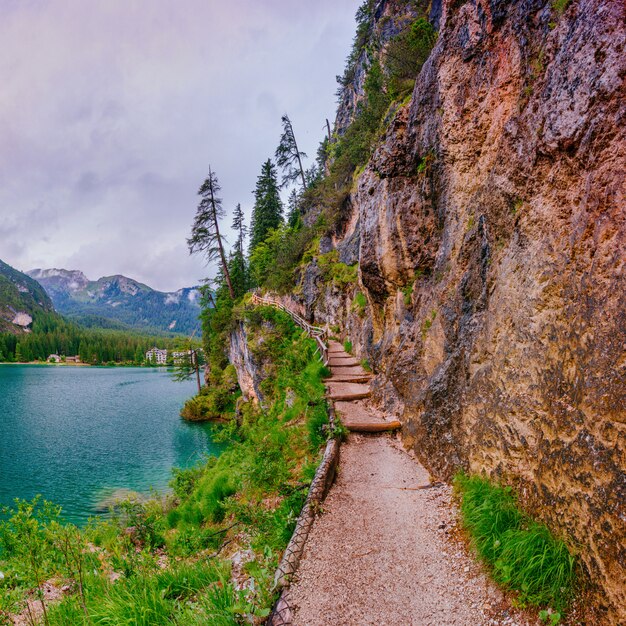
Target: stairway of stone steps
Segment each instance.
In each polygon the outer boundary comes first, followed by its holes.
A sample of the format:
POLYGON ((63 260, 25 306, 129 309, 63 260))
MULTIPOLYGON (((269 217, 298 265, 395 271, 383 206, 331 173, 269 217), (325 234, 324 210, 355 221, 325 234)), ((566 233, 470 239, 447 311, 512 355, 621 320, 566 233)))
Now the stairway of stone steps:
POLYGON ((385 415, 374 410, 367 401, 371 394, 369 382, 374 377, 362 367, 359 361, 345 351, 343 347, 339 342, 330 340, 328 348, 329 366, 332 375, 325 381, 328 391, 328 395, 335 405, 335 410, 344 425, 348 430, 358 432, 381 432, 395 430, 402 426, 398 420, 389 420, 385 415))

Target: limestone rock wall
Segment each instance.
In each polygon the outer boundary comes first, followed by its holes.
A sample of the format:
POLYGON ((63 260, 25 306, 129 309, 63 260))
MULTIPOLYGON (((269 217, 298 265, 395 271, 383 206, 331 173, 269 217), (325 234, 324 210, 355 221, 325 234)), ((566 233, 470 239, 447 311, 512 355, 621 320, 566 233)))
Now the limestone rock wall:
POLYGON ((243 398, 246 401, 251 400, 262 403, 263 397, 260 384, 264 378, 264 372, 263 363, 258 362, 254 357, 249 346, 250 339, 244 322, 238 322, 234 330, 231 332, 229 344, 229 362, 236 368, 238 383, 241 389, 243 398))
POLYGON ((626 622, 626 455, 626 207, 624 189, 626 175, 625 10, 624 0, 573 0, 561 16, 547 0, 449 0, 443 4, 438 42, 416 83, 411 103, 399 110, 362 175, 350 200, 353 212, 344 231, 336 234, 334 245, 358 241, 359 286, 343 293, 320 283, 311 267, 305 274, 303 299, 313 320, 342 327, 360 356, 369 359, 377 373, 377 400, 401 417, 405 441, 436 476, 448 478, 460 467, 488 474, 518 487, 525 507, 573 542, 597 591, 598 624, 626 622), (356 290, 367 296, 366 311, 353 307, 356 290))

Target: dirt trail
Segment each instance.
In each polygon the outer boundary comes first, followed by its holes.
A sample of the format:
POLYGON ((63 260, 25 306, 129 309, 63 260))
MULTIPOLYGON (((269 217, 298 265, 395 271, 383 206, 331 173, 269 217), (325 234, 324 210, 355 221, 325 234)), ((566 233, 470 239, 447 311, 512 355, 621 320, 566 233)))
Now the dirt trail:
POLYGON ((342 446, 339 475, 310 534, 296 578, 289 591, 290 604, 295 608, 294 624, 301 626, 343 625, 454 626, 511 625, 528 626, 530 622, 512 614, 501 594, 486 578, 479 565, 466 555, 462 545, 452 537, 456 518, 448 485, 431 486, 428 472, 404 451, 394 435, 350 435, 348 443, 342 446))

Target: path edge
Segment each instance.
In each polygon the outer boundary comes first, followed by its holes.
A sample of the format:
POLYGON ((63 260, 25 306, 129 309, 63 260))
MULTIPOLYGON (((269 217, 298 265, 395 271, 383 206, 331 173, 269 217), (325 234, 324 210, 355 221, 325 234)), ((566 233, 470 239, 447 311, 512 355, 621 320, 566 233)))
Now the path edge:
MULTIPOLYGON (((333 434, 327 442, 324 454, 311 484, 303 507, 298 518, 294 531, 276 571, 274 579, 274 589, 282 591, 266 622, 266 626, 291 626, 293 622, 293 612, 286 593, 289 587, 292 578, 298 567, 311 529, 320 505, 325 498, 333 482, 339 461, 341 440, 337 435, 333 434)), ((330 432, 334 434, 336 419, 333 402, 329 398, 328 405, 330 432)))

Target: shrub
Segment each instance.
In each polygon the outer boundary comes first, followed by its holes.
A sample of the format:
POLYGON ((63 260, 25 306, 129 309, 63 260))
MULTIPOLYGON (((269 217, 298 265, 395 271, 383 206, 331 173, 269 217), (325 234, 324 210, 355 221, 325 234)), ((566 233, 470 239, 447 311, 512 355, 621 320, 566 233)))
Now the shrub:
POLYGON ((463 525, 469 533, 473 544, 480 558, 489 565, 494 580, 504 586, 517 591, 522 604, 548 605, 560 611, 566 606, 571 597, 575 578, 575 557, 571 555, 565 543, 552 535, 546 526, 533 520, 519 509, 512 491, 509 487, 502 487, 478 476, 469 477, 459 473, 455 478, 455 487, 461 498, 461 515, 463 525))
POLYGON ((389 43, 385 57, 385 66, 388 76, 388 90, 393 99, 401 99, 412 92, 415 81, 422 66, 428 57, 437 39, 437 34, 435 30, 425 17, 420 17, 408 26, 389 43))
POLYGON ((202 387, 199 394, 186 401, 181 411, 181 416, 189 421, 224 420, 229 419, 234 413, 236 401, 240 394, 238 387, 236 371, 233 365, 228 365, 223 369, 214 366, 207 385, 202 387))
POLYGON ((318 266, 322 274, 323 278, 326 282, 331 282, 335 285, 341 288, 356 282, 358 273, 358 265, 356 264, 349 266, 339 261, 339 254, 337 250, 333 250, 325 254, 321 255, 317 258, 318 266))
POLYGON ((552 5, 553 8, 557 14, 562 15, 565 11, 571 2, 571 0, 553 0, 552 5))
POLYGON ((352 302, 351 309, 357 312, 361 317, 365 313, 367 306, 367 300, 364 294, 360 292, 357 292, 354 297, 352 302))

